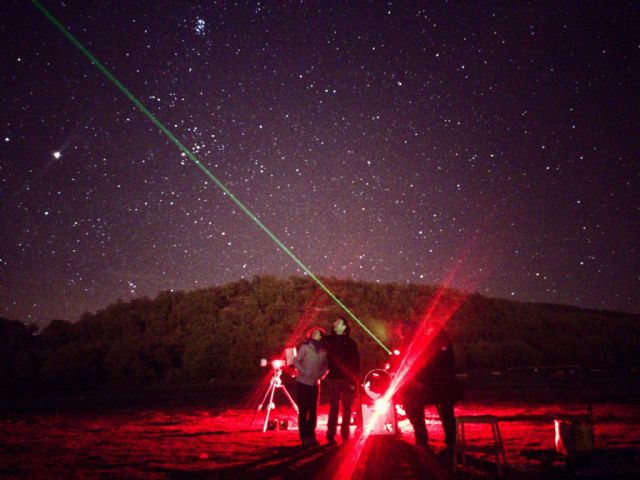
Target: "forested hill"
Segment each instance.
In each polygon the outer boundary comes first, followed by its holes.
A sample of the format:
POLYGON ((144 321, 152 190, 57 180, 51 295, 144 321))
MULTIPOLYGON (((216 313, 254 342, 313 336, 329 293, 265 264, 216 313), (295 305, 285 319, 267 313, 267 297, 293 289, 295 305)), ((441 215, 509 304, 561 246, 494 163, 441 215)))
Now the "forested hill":
MULTIPOLYGON (((144 298, 114 304, 94 314, 85 314, 76 324, 56 319, 41 331, 17 321, 0 318, 0 382, 5 385, 42 383, 62 385, 72 383, 86 385, 128 383, 200 381, 246 379, 260 374, 260 359, 276 357, 287 345, 299 343, 308 325, 321 325, 328 329, 339 308, 308 278, 292 277, 286 280, 265 276, 211 288, 188 292, 162 292, 154 299, 144 298)), ((640 316, 554 305, 516 302, 446 290, 433 314, 444 319, 449 311, 455 311, 447 327, 454 341, 458 371, 465 371, 530 366, 578 364, 582 367, 627 370, 638 367, 640 346, 640 316)), ((378 284, 330 278, 325 282, 360 320, 390 348, 398 346, 403 333, 422 319, 437 292, 435 287, 406 284, 378 284)), ((352 334, 360 346, 364 369, 382 365, 387 357, 383 349, 352 321, 352 334)))

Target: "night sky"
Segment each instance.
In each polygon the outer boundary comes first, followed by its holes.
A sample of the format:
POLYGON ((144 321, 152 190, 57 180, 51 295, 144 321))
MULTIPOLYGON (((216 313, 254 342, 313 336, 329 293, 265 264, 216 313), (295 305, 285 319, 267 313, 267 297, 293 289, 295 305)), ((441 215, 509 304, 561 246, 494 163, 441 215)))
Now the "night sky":
MULTIPOLYGON (((369 281, 438 284, 456 270, 452 286, 496 297, 640 313, 640 169, 639 152, 640 4, 636 2, 379 2, 227 2, 42 0, 44 5, 169 129, 316 274, 369 281)), ((43 324, 54 318, 72 320, 119 300, 155 295, 162 290, 195 290, 268 273, 282 278, 304 272, 185 156, 32 5, 31 1, 4 1, 0 16, 2 107, 0 142, 0 315, 43 324)))

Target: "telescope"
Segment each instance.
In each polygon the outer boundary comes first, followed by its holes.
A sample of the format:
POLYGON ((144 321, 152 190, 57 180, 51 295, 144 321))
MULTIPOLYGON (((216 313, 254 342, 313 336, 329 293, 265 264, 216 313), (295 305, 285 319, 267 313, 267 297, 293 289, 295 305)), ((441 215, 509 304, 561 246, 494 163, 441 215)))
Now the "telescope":
MULTIPOLYGON (((263 426, 263 433, 267 430, 270 425, 269 418, 271 411, 275 408, 274 397, 276 390, 282 390, 291 407, 298 413, 298 407, 297 405, 282 382, 281 376, 284 368, 290 368, 286 371, 294 377, 297 373, 293 365, 297 352, 295 347, 289 347, 285 349, 284 358, 275 359, 268 362, 266 358, 261 359, 260 364, 263 367, 270 365, 273 370, 272 377, 266 392, 259 405, 257 410, 261 411, 268 398, 266 417, 263 426)), ((283 429, 286 429, 283 423, 283 429)))
POLYGON ((379 369, 373 369, 365 377, 362 385, 364 390, 365 395, 361 403, 363 426, 363 431, 365 435, 396 435, 398 431, 394 400, 387 395, 392 380, 391 376, 387 370, 379 369))

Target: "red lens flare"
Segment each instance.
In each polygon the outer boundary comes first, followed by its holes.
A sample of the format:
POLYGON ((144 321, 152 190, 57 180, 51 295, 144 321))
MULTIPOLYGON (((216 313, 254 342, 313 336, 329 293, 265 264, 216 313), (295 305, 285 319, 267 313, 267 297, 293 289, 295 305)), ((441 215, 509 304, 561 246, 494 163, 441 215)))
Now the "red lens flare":
MULTIPOLYGON (((382 397, 374 400, 374 404, 386 405, 390 406, 394 404, 393 398, 403 384, 411 380, 434 356, 435 352, 430 346, 440 331, 460 307, 466 298, 466 294, 453 291, 448 289, 456 272, 453 272, 443 287, 439 288, 422 315, 416 330, 412 335, 412 341, 404 348, 405 353, 388 388, 382 397)), ((370 440, 381 438, 371 436, 371 432, 376 424, 388 409, 375 409, 369 420, 363 426, 363 431, 359 438, 350 445, 335 473, 331 478, 358 478, 358 473, 366 462, 372 448, 370 440)), ((444 473, 441 468, 434 467, 432 473, 435 478, 441 478, 444 473)), ((393 351, 392 362, 400 358, 400 351, 393 351)))
MULTIPOLYGON (((317 288, 314 292, 294 327, 292 332, 285 344, 283 350, 278 354, 274 360, 262 362, 261 366, 266 367, 270 363, 272 368, 283 368, 284 364, 280 367, 276 367, 273 363, 279 360, 287 358, 287 350, 291 348, 301 341, 310 326, 315 325, 320 313, 328 302, 328 298, 321 289, 317 288)), ((252 391, 244 404, 246 408, 254 408, 259 402, 261 396, 268 386, 273 373, 269 371, 252 391)))
POLYGON ((433 342, 440 332, 459 308, 466 298, 466 294, 458 293, 446 290, 446 287, 442 287, 438 291, 422 316, 419 324, 410 342, 406 348, 406 352, 398 366, 390 388, 390 395, 394 395, 401 387, 409 381, 429 362, 434 358, 435 352, 433 342))
POLYGON ((299 343, 311 326, 318 324, 318 317, 323 310, 325 310, 328 303, 328 298, 321 289, 317 288, 314 292, 310 299, 305 306, 304 309, 292 331, 286 343, 287 346, 293 346, 299 343))
POLYGON ((381 415, 386 413, 390 408, 391 404, 392 403, 383 398, 376 401, 374 405, 374 409, 375 411, 380 413, 381 415))

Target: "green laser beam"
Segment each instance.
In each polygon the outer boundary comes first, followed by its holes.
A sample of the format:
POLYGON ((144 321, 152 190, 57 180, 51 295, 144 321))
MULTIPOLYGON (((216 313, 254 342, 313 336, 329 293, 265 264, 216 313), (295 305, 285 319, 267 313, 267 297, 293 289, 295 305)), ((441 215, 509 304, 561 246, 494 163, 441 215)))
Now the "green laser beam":
POLYGON ((41 4, 36 0, 31 0, 34 5, 63 35, 87 57, 95 67, 122 92, 145 115, 199 168, 253 221, 275 242, 277 246, 296 262, 336 304, 340 307, 370 336, 384 349, 387 354, 391 354, 390 350, 359 320, 351 310, 338 299, 324 283, 265 226, 229 189, 208 169, 197 159, 195 155, 178 140, 169 129, 164 126, 115 76, 87 49, 41 4))

